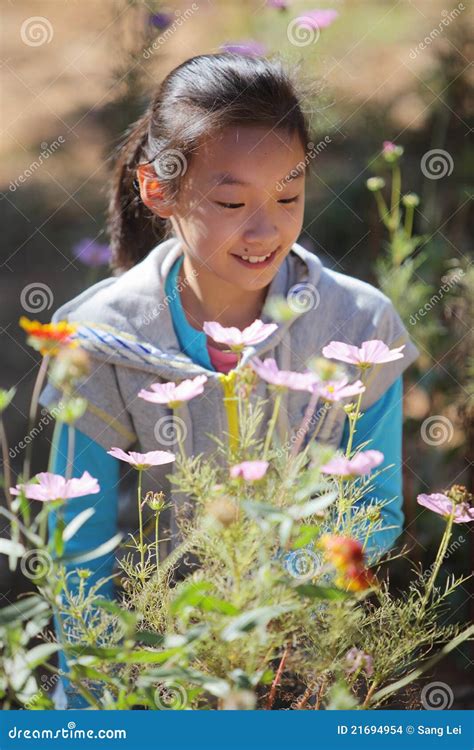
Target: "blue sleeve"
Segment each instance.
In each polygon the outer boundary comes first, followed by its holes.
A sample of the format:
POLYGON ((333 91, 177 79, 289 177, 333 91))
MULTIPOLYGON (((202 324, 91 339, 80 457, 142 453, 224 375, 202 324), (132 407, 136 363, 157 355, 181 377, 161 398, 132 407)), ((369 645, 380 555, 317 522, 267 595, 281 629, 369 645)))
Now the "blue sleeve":
MULTIPOLYGON (((118 460, 109 455, 103 447, 76 429, 74 450, 73 477, 80 477, 86 470, 99 481, 100 493, 67 500, 63 508, 63 515, 67 525, 78 513, 93 506, 95 513, 65 545, 65 553, 70 554, 77 554, 96 548, 117 533, 119 466, 118 460)), ((112 575, 115 557, 113 552, 78 566, 72 565, 68 568, 68 572, 78 567, 86 568, 93 573, 86 582, 88 588, 102 578, 112 575)), ((52 472, 64 476, 67 464, 68 430, 67 425, 62 424, 58 435, 53 441, 52 449, 53 453, 52 472)), ((80 696, 68 692, 69 683, 64 679, 64 686, 68 695, 70 708, 81 708, 87 705, 80 696)), ((99 593, 108 598, 114 598, 114 582, 110 580, 100 588, 99 593)), ((53 535, 56 523, 56 515, 53 511, 49 517, 49 534, 53 535)), ((69 587, 73 592, 78 584, 78 577, 68 576, 69 587)), ((68 671, 64 655, 60 652, 60 667, 64 672, 68 671)))
MULTIPOLYGON (((392 501, 382 509, 382 522, 384 527, 394 527, 386 530, 382 529, 374 531, 369 538, 367 549, 370 558, 373 562, 391 548, 402 531, 404 516, 403 512, 402 461, 403 388, 403 379, 401 375, 376 403, 368 408, 358 421, 353 446, 356 447, 368 440, 372 442, 365 448, 380 450, 384 455, 384 460, 378 469, 393 465, 372 481, 373 489, 357 502, 357 506, 367 504, 376 499, 392 501)), ((346 451, 349 435, 349 423, 346 419, 340 448, 346 451)))

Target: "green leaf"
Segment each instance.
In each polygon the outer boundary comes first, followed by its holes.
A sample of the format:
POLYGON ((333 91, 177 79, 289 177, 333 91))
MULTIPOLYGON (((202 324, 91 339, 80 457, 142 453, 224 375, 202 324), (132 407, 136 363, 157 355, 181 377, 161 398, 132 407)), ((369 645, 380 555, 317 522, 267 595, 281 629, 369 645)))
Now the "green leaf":
POLYGON ((213 589, 212 584, 203 581, 198 583, 192 582, 182 587, 179 594, 173 601, 170 608, 172 614, 175 614, 187 607, 198 607, 206 611, 214 611, 229 615, 236 615, 239 611, 235 606, 230 603, 208 594, 206 592, 213 589))
POLYGON ((51 655, 62 649, 60 643, 43 643, 31 649, 25 656, 26 663, 30 670, 33 670, 47 661, 51 655))
POLYGON ((6 539, 0 537, 0 554, 11 555, 17 558, 25 554, 26 551, 24 547, 21 543, 6 539))
POLYGON ((129 610, 124 610, 120 605, 115 602, 100 597, 92 601, 92 606, 103 609, 113 615, 114 615, 124 623, 127 627, 131 627, 135 626, 137 619, 137 615, 129 610))
POLYGON ((311 500, 305 503, 297 505, 293 505, 288 508, 287 511, 290 516, 296 520, 302 519, 323 511, 334 502, 337 496, 337 492, 331 492, 319 497, 311 500))
POLYGON ((260 607, 242 614, 229 623, 221 632, 221 638, 225 641, 231 641, 242 636, 257 627, 265 627, 271 620, 276 618, 283 614, 294 610, 297 605, 273 605, 275 606, 260 607))
POLYGON ((84 524, 90 518, 95 514, 95 508, 87 508, 76 516, 68 523, 63 532, 62 537, 65 542, 70 540, 84 524))
POLYGON ((336 601, 345 599, 349 597, 348 593, 340 589, 333 587, 325 587, 312 584, 302 584, 294 588, 299 595, 313 599, 319 599, 332 600, 336 601))
POLYGON ((189 682, 200 686, 205 690, 215 696, 222 697, 228 693, 230 688, 229 684, 224 680, 214 676, 205 674, 194 669, 175 666, 157 669, 141 674, 137 681, 137 686, 142 687, 155 686, 156 683, 169 681, 174 682, 189 682))
POLYGON ((297 549, 307 546, 310 542, 320 534, 320 527, 312 525, 301 525, 299 529, 299 534, 293 543, 292 548, 297 549))
POLYGON ((65 556, 61 557, 58 561, 59 563, 67 565, 74 564, 79 564, 93 560, 110 552, 117 547, 121 540, 123 535, 118 533, 100 546, 87 552, 78 554, 79 555, 65 556))
POLYGON ((50 608, 47 602, 37 595, 24 598, 9 606, 0 609, 0 626, 10 625, 25 620, 32 619, 49 610, 50 608))
POLYGON ((12 400, 17 390, 13 387, 7 391, 8 390, 0 389, 0 414, 6 409, 12 400))

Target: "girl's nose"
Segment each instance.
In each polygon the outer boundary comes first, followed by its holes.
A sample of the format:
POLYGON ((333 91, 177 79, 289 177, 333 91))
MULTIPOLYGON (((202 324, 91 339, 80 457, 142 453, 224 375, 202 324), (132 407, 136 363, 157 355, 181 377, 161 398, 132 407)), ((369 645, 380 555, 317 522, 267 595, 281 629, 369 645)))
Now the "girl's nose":
POLYGON ((279 231, 271 216, 267 214, 263 211, 253 215, 249 220, 243 232, 243 238, 246 244, 261 245, 266 249, 274 250, 278 243, 279 237, 279 231))

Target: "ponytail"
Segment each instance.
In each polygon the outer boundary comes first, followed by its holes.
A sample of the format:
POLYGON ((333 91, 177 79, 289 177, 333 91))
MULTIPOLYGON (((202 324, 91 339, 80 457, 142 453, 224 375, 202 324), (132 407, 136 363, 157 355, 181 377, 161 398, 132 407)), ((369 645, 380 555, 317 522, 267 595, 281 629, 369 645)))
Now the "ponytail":
POLYGON ((151 107, 133 124, 129 127, 114 154, 116 160, 109 185, 107 223, 111 249, 111 267, 117 274, 127 270, 143 259, 166 235, 166 221, 151 212, 141 199, 137 177, 137 166, 144 161, 149 135, 152 112, 151 107))

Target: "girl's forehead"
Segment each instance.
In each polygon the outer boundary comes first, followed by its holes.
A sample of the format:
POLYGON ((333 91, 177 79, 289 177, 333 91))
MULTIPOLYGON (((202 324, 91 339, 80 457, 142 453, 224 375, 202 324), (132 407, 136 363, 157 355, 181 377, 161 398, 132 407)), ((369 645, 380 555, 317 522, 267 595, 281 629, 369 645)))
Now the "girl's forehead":
POLYGON ((257 126, 247 126, 245 127, 227 128, 215 137, 207 137, 193 155, 193 160, 197 171, 205 181, 213 185, 232 185, 243 186, 253 184, 255 175, 265 173, 278 179, 284 177, 287 172, 297 168, 304 157, 304 148, 297 133, 290 134, 282 130, 271 130, 257 126))

